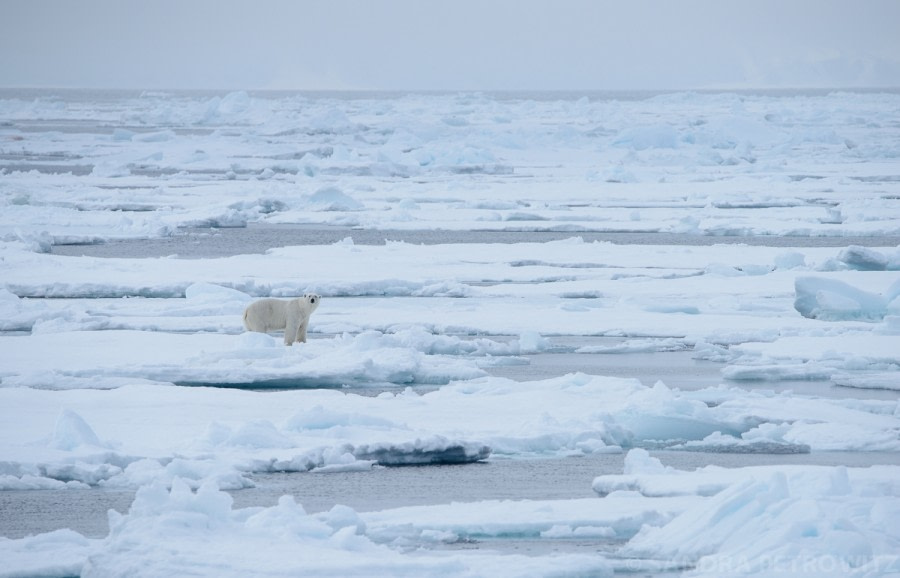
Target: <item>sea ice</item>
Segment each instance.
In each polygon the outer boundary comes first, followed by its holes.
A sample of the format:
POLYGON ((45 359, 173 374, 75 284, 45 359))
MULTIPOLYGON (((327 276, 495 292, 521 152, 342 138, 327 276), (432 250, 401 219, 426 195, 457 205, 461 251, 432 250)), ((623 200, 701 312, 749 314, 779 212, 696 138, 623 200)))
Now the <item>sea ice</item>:
MULTIPOLYGON (((156 385, 131 385, 108 391, 94 389, 57 391, 15 387, 1 387, 0 461, 8 465, 2 473, 20 479, 39 477, 97 485, 131 486, 179 475, 199 483, 208 477, 233 488, 247 485, 244 474, 261 471, 305 471, 330 466, 370 468, 373 463, 392 465, 477 461, 491 455, 510 458, 569 455, 626 450, 633 447, 686 447, 711 451, 758 451, 761 444, 778 451, 899 451, 897 402, 829 400, 721 389, 684 392, 659 384, 649 388, 636 381, 574 374, 559 379, 517 383, 495 377, 461 381, 421 395, 410 390, 373 397, 325 390, 263 392, 156 385), (178 408, 191 407, 191 420, 182 419, 178 408), (17 416, 30 415, 26 425, 17 416)), ((7 476, 4 487, 17 487, 21 482, 7 476)))
POLYGON ((411 507, 360 513, 342 505, 318 514, 309 514, 289 495, 271 507, 234 509, 232 498, 208 482, 195 489, 176 478, 169 487, 154 483, 141 488, 127 514, 110 513, 110 534, 104 539, 89 540, 68 529, 17 540, 0 540, 7 574, 80 575, 187 573, 265 573, 279 577, 314 570, 317 574, 349 576, 382 575, 512 576, 567 574, 609 575, 614 571, 661 571, 692 570, 691 574, 716 576, 736 572, 748 575, 770 575, 772 571, 821 575, 822 571, 870 575, 888 571, 900 561, 897 557, 897 467, 854 468, 805 466, 764 466, 729 469, 708 467, 689 472, 662 468, 642 450, 632 450, 628 457, 630 474, 599 476, 593 486, 605 496, 575 500, 488 501, 411 507), (550 541, 591 540, 612 545, 625 543, 612 555, 559 554, 539 558, 495 552, 492 540, 538 539, 550 541), (480 549, 453 549, 453 543, 481 541, 480 549))
POLYGON ((785 465, 685 471, 665 467, 648 449, 675 448, 708 452, 900 452, 897 337, 900 327, 897 93, 669 94, 646 98, 535 99, 481 94, 341 96, 235 93, 213 96, 147 92, 98 103, 69 94, 58 98, 0 98, 0 489, 17 491, 127 489, 138 493, 126 515, 111 513, 109 536, 95 541, 67 529, 0 543, 1 575, 364 575, 455 576, 610 575, 614 572, 771 575, 777 573, 884 575, 900 567, 897 466, 854 468, 785 465), (236 509, 228 492, 252 486, 254 473, 364 471, 390 465, 573 456, 627 451, 623 474, 597 476, 594 499, 457 502, 360 513, 343 506, 312 515, 289 496, 268 507, 236 509), (249 236, 256 224, 414 231, 494 231, 526 242, 363 245, 347 238, 331 245, 263 247, 264 253, 193 259, 71 257, 52 253, 59 245, 171 237, 187 227, 246 228, 249 236), (486 368, 557 354, 619 358, 682 352, 720 368, 723 385, 682 390, 666 384, 575 373, 520 382, 489 376, 486 368), (309 343, 288 350, 270 335, 243 333, 239 316, 248 302, 260 296, 291 297, 311 290, 329 298, 312 320, 309 343), (528 556, 495 552, 492 541, 596 541, 606 553, 528 556), (815 387, 845 386, 843 398, 767 389, 790 379, 806 379, 815 387), (589 242, 577 235, 592 232, 634 233, 641 245, 589 242), (767 239, 770 246, 724 244, 736 235, 767 239), (668 234, 690 245, 646 244, 647 236, 668 234), (879 399, 859 399, 855 388, 883 388, 879 399), (569 235, 561 241, 539 242, 548 233, 569 235))

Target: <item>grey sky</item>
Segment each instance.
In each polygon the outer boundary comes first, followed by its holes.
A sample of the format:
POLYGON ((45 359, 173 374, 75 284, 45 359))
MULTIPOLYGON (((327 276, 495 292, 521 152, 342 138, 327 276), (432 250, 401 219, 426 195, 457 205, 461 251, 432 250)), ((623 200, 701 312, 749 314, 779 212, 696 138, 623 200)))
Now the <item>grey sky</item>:
POLYGON ((304 89, 694 89, 703 88, 900 86, 900 0, 480 0, 0 0, 0 86, 129 88, 304 89))

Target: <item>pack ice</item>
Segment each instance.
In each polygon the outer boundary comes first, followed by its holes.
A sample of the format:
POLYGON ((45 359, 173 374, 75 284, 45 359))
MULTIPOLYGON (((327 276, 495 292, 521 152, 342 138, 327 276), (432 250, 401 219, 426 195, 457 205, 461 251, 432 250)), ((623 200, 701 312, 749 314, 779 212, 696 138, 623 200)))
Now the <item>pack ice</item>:
POLYGON ((899 96, 895 92, 689 93, 620 97, 542 98, 487 94, 369 95, 125 93, 88 98, 72 93, 27 96, 0 93, 0 488, 5 498, 57 491, 74 498, 106 490, 135 492, 127 512, 109 511, 106 536, 85 536, 67 527, 24 537, 0 537, 0 576, 318 575, 325 576, 600 576, 617 574, 880 576, 900 574, 900 259, 899 96), (621 472, 591 475, 581 498, 443 502, 370 511, 341 505, 315 512, 290 495, 260 507, 236 507, 234 496, 257 486, 262 475, 367 475, 383 467, 544 459, 565 469, 576 460, 605 454, 621 455, 621 472), (308 343, 286 349, 277 336, 243 332, 240 314, 256 297, 295 297, 308 291, 327 297, 312 319, 308 343), (227 230, 244 236, 275 226, 341 233, 337 242, 227 250, 227 230), (649 381, 613 372, 670 355, 711 371, 649 381), (733 467, 674 468, 663 462, 682 451, 693 456, 731 455, 733 467), (606 359, 608 371, 563 370, 538 376, 539 362, 557 356, 574 364, 606 359), (115 257, 81 256, 77 250, 124 247, 137 239, 163 250, 115 257), (222 252, 190 258, 164 249, 204 241, 222 252), (384 244, 358 243, 362 231, 383 233, 384 244), (539 544, 537 556, 511 552, 508 545, 539 544), (536 374, 512 380, 503 371, 525 367, 536 374), (429 244, 396 240, 423 230, 429 244), (512 241, 468 242, 475 233, 512 241), (766 456, 774 465, 746 465, 752 456, 766 456))

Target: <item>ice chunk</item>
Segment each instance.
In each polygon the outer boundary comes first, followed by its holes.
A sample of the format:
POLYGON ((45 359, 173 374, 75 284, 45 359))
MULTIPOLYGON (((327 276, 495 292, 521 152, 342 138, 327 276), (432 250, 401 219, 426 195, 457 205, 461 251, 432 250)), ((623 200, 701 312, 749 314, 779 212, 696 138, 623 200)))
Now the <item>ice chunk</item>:
POLYGON ((177 137, 174 131, 170 130, 161 130, 152 132, 136 134, 132 137, 132 140, 147 143, 157 143, 164 142, 176 139, 177 137))
POLYGON ((624 467, 624 472, 626 475, 633 474, 645 474, 649 473, 656 474, 666 473, 668 471, 672 471, 672 468, 664 467, 659 459, 651 456, 647 450, 640 448, 636 448, 629 451, 625 458, 624 467))
POLYGON ((334 531, 350 527, 354 528, 357 533, 361 534, 365 533, 366 527, 365 523, 356 511, 349 507, 339 504, 332 507, 328 512, 324 513, 321 517, 325 523, 329 525, 334 531))
POLYGON ((250 296, 240 291, 219 285, 203 282, 190 284, 185 290, 185 298, 191 301, 220 303, 224 301, 233 301, 245 303, 252 299, 250 296))
POLYGON ((102 447, 104 446, 99 439, 93 430, 81 416, 72 410, 64 409, 60 414, 57 420, 50 444, 53 448, 69 451, 83 445, 102 447))
MULTIPOLYGON (((600 181, 614 183, 634 183, 639 181, 632 171, 630 171, 620 164, 617 164, 598 171, 591 171, 586 174, 586 180, 591 181, 600 181)), ((637 211, 633 211, 630 216, 632 221, 640 221, 640 213, 637 211)))
POLYGON ((849 246, 838 255, 838 260, 848 265, 850 268, 865 271, 881 271, 885 270, 889 267, 890 261, 885 255, 871 248, 856 246, 849 246))
MULTIPOLYGON (((632 339, 610 345, 583 346, 576 349, 575 353, 594 354, 611 354, 678 351, 682 351, 687 347, 683 339, 671 338, 664 339, 632 339)), ((691 314, 696 313, 690 310, 697 308, 673 306, 663 312, 683 312, 691 314)), ((645 309, 657 311, 658 309, 651 307, 645 309)))
POLYGON ((830 321, 854 320, 879 321, 887 314, 888 301, 885 297, 859 289, 836 279, 817 277, 798 277, 795 281, 795 309, 805 317, 830 321))
POLYGON ((590 539, 610 539, 615 537, 616 533, 614 529, 606 526, 584 526, 574 527, 567 525, 555 525, 548 530, 541 532, 540 536, 543 538, 554 539, 571 539, 575 538, 590 539))
POLYGON ((895 310, 900 312, 900 298, 894 298, 889 306, 889 310, 890 314, 885 317, 880 325, 875 330, 876 333, 887 335, 900 335, 900 315, 893 314, 895 310))
POLYGON ((27 474, 20 477, 4 474, 0 476, 0 491, 17 491, 75 489, 88 489, 90 486, 81 482, 71 480, 66 482, 52 478, 27 474))
POLYGON ((648 126, 626 128, 619 132, 618 136, 612 141, 612 145, 638 150, 642 150, 654 148, 675 148, 678 146, 679 136, 677 131, 673 126, 666 124, 659 124, 648 126))
POLYGON ((356 413, 339 412, 325 408, 321 405, 316 405, 310 409, 296 414, 287 421, 286 429, 294 431, 313 430, 324 430, 338 427, 357 426, 379 429, 389 429, 403 427, 387 419, 371 415, 356 413))
POLYGON ((282 533, 295 539, 307 537, 325 538, 333 532, 324 524, 308 516, 302 505, 297 503, 293 495, 284 495, 279 498, 277 505, 263 510, 249 517, 245 523, 246 529, 264 531, 271 528, 279 528, 282 533))
POLYGON ((797 269, 806 267, 805 255, 799 252, 793 251, 789 251, 776 256, 775 261, 775 265, 777 269, 797 269))
POLYGON ((376 461, 379 465, 390 466, 398 466, 440 464, 455 464, 477 462, 488 458, 491 452, 491 448, 479 443, 450 440, 439 435, 425 440, 417 439, 413 442, 402 444, 391 444, 387 443, 362 445, 356 448, 353 454, 359 459, 376 461))
POLYGON ((309 209, 319 211, 358 211, 366 208, 363 204, 345 193, 337 187, 330 186, 318 189, 315 193, 306 197, 306 204, 309 209))
POLYGON ((240 350, 265 349, 278 348, 281 344, 281 340, 277 339, 270 335, 262 333, 248 331, 241 334, 238 338, 234 348, 240 350))
POLYGON ((70 529, 62 529, 35 536, 28 536, 21 540, 0 539, 0 557, 3 561, 2 575, 7 576, 82 576, 86 559, 99 548, 99 540, 91 540, 70 529))
POLYGON ((900 371, 890 371, 886 372, 870 371, 865 371, 852 374, 836 374, 832 376, 832 381, 837 385, 856 388, 867 389, 874 389, 895 390, 900 391, 900 371))
POLYGON ((352 448, 348 445, 339 447, 326 448, 321 454, 320 464, 315 466, 311 471, 314 473, 326 473, 356 471, 369 471, 376 462, 373 460, 362 460, 355 457, 352 452, 352 448))
MULTIPOLYGON (((689 451, 732 453, 763 454, 789 454, 810 453, 811 447, 805 444, 793 443, 780 439, 774 439, 767 437, 757 437, 745 434, 740 438, 715 432, 702 440, 692 440, 670 448, 689 451)), ((774 424, 762 424, 770 427, 774 424)))
POLYGON ((537 332, 533 331, 526 331, 521 334, 518 341, 519 351, 521 353, 535 353, 547 350, 550 346, 549 341, 537 332))
POLYGON ((112 134, 112 141, 131 141, 135 135, 134 131, 122 128, 115 128, 112 134))
POLYGON ((221 120, 225 118, 231 118, 243 116, 251 108, 252 102, 252 98, 244 91, 236 91, 227 94, 223 97, 216 96, 210 99, 207 103, 204 122, 213 123, 221 120))
POLYGON ((256 420, 242 425, 237 430, 230 434, 225 442, 226 444, 240 447, 255 448, 289 448, 294 446, 294 443, 277 429, 272 423, 265 420, 256 420))

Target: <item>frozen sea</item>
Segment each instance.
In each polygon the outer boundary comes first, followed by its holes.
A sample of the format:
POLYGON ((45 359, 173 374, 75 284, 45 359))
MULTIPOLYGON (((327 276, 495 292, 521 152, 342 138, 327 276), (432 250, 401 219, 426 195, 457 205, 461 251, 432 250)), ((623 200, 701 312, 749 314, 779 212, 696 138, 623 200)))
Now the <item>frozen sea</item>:
POLYGON ((879 576, 900 574, 900 96, 891 91, 727 93, 249 93, 20 91, 0 91, 0 556, 3 576, 318 575, 351 576, 761 575, 790 574, 879 576), (240 314, 257 297, 292 298, 310 291, 322 295, 305 343, 285 348, 279 336, 244 332, 240 314))

